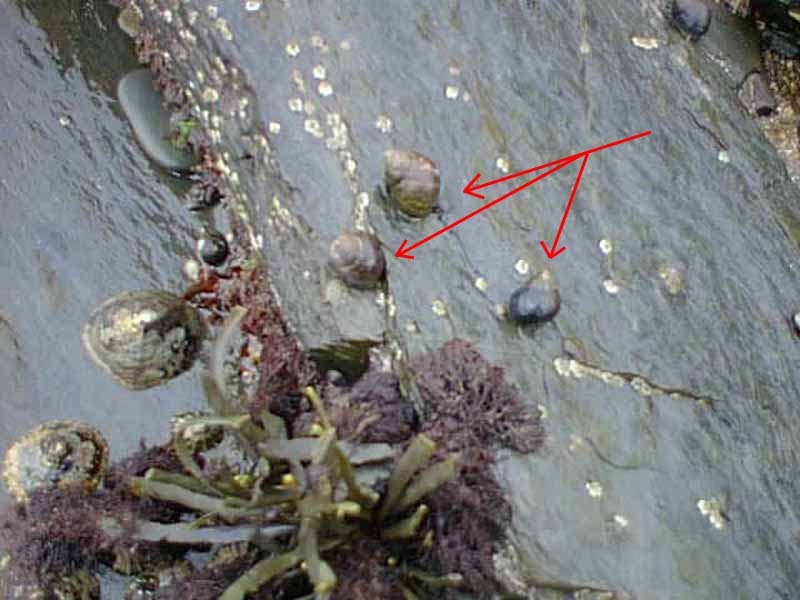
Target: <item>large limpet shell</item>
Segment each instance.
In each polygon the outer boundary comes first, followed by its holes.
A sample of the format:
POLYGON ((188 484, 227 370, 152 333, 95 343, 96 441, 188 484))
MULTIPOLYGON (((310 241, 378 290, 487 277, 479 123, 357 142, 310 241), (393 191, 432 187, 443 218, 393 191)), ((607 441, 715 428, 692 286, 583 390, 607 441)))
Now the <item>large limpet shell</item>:
POLYGON ((146 389, 160 384, 181 374, 191 368, 198 354, 206 333, 206 327, 196 309, 178 296, 165 291, 153 290, 124 293, 108 300, 93 313, 83 330, 82 336, 83 344, 92 359, 124 387, 135 390, 146 389))
POLYGON ((60 487, 80 486, 88 493, 95 489, 106 474, 109 453, 107 442, 98 430, 85 423, 69 420, 57 420, 44 423, 21 437, 7 450, 3 461, 2 478, 9 492, 18 502, 24 502, 33 490, 60 487))

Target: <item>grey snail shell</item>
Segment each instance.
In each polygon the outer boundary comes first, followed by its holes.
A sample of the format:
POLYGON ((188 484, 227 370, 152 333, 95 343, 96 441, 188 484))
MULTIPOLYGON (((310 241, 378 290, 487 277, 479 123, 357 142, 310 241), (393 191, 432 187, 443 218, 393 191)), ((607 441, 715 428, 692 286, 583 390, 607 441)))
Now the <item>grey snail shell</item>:
POLYGON ((328 263, 344 282, 353 287, 364 289, 377 286, 384 276, 386 267, 385 257, 378 241, 374 236, 364 232, 356 231, 344 233, 334 240, 330 247, 328 259, 328 263))
POLYGON ((510 298, 508 307, 511 320, 521 325, 544 322, 552 319, 559 311, 561 302, 559 290, 549 281, 538 279, 532 281, 513 292, 510 298))

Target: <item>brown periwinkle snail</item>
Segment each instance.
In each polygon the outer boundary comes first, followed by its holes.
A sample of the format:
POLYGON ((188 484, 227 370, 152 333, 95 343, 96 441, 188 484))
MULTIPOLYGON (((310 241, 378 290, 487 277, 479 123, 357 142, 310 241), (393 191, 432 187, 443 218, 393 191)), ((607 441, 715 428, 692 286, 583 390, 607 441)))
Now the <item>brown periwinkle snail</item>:
POLYGON ((181 298, 169 292, 157 290, 124 293, 110 299, 103 304, 93 313, 82 332, 82 339, 84 346, 91 358, 120 384, 128 389, 139 390, 156 386, 183 373, 192 367, 201 347, 206 331, 205 324, 196 309, 181 298))
POLYGON ((440 172, 435 163, 429 158, 419 153, 412 151, 391 149, 385 152, 385 184, 390 197, 400 211, 411 217, 421 218, 429 215, 437 204, 440 190, 440 172))
POLYGON ((339 276, 346 283, 352 287, 363 289, 371 288, 377 286, 384 276, 386 265, 385 257, 379 242, 375 236, 362 231, 344 232, 333 241, 330 247, 328 259, 328 264, 339 276))
POLYGON ((107 442, 99 431, 90 425, 81 422, 68 420, 56 420, 41 424, 15 441, 7 451, 3 460, 2 477, 8 491, 18 502, 25 502, 32 490, 79 486, 89 493, 97 487, 107 471, 109 454, 107 442))

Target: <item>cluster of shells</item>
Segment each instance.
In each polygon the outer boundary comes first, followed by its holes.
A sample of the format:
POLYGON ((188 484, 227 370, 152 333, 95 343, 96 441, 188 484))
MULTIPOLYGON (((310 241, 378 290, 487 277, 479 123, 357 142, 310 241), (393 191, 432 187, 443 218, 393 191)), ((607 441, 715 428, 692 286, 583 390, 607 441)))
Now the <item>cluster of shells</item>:
MULTIPOLYGON (((435 163, 428 157, 413 151, 390 149, 385 154, 385 182, 386 190, 394 208, 411 219, 422 219, 432 213, 437 205, 440 192, 440 172, 435 163)), ((350 231, 342 234, 331 243, 328 256, 328 265, 347 285, 360 289, 374 288, 379 285, 385 275, 386 260, 379 241, 374 235, 361 231, 350 231)))

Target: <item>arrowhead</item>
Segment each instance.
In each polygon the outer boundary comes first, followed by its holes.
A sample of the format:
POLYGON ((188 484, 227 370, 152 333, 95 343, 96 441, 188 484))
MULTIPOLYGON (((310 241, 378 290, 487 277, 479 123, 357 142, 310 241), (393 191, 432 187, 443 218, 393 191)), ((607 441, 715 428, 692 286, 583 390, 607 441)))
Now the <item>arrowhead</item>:
POLYGON ((483 195, 471 191, 478 186, 473 186, 480 176, 480 173, 477 173, 473 179, 467 184, 463 190, 464 193, 479 199, 484 199, 483 195))
POLYGON ((414 257, 407 253, 404 249, 408 240, 403 240, 403 241, 398 249, 394 255, 398 258, 403 258, 407 259, 414 260, 414 257))
POLYGON ((557 239, 553 245, 553 250, 551 251, 546 245, 543 240, 540 242, 543 249, 548 258, 552 259, 559 255, 562 252, 566 250, 566 247, 564 246, 557 250, 555 250, 557 243, 557 239))

